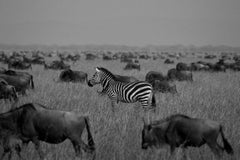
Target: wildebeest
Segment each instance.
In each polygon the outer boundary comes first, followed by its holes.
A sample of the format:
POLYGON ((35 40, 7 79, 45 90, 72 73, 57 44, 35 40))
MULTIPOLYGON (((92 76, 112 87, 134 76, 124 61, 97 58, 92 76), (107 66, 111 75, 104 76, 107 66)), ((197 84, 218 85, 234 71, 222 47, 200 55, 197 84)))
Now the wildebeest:
POLYGON ((18 99, 18 97, 14 86, 10 85, 8 85, 8 84, 4 79, 0 78, 0 99, 4 99, 4 100, 8 99, 10 102, 13 101, 17 101, 18 99))
POLYGON ((173 64, 175 62, 173 60, 167 59, 163 62, 166 64, 173 64))
POLYGON ((31 141, 34 145, 39 154, 40 159, 44 159, 44 155, 41 149, 40 145, 40 141, 42 141, 53 144, 57 144, 62 142, 68 139, 72 142, 77 157, 81 156, 81 149, 89 153, 93 153, 95 149, 95 145, 90 131, 88 116, 83 116, 77 113, 71 112, 48 109, 44 106, 40 104, 33 103, 29 103, 21 106, 15 109, 9 111, 5 113, 0 114, 0 125, 1 131, 9 131, 19 136, 25 146, 31 141), (88 135, 88 145, 84 143, 81 138, 82 132, 86 128, 88 135))
POLYGON ((91 53, 86 53, 86 58, 84 59, 89 60, 94 60, 98 57, 97 56, 91 53))
POLYGON ((132 63, 127 63, 125 67, 124 66, 124 70, 129 70, 136 69, 140 71, 140 64, 132 63))
POLYGON ((26 72, 22 72, 10 70, 8 70, 3 73, 0 73, 0 78, 4 79, 8 84, 14 86, 17 92, 18 92, 24 95, 26 94, 26 88, 27 90, 30 86, 33 90, 34 88, 33 76, 30 74, 26 72))
POLYGON ((191 69, 191 65, 186 63, 180 62, 178 64, 177 62, 176 69, 179 71, 190 71, 191 69))
POLYGON ((8 65, 8 69, 14 68, 15 69, 23 69, 21 70, 25 69, 29 69, 28 68, 32 69, 32 67, 31 63, 26 63, 22 61, 12 61, 14 62, 9 62, 8 65))
POLYGON ((208 59, 213 59, 217 57, 216 55, 207 55, 203 58, 208 59))
POLYGON ((170 69, 167 74, 168 80, 172 80, 185 81, 193 81, 193 76, 191 71, 178 71, 174 68, 172 69, 170 69))
POLYGON ((173 94, 177 93, 176 85, 167 81, 168 80, 159 81, 161 80, 155 80, 151 81, 151 83, 153 87, 154 91, 158 91, 162 93, 166 93, 168 92, 173 94))
POLYGON ((0 73, 3 73, 7 70, 5 68, 1 67, 0 68, 0 73))
POLYGON ((128 76, 118 75, 116 74, 114 75, 117 81, 124 83, 126 83, 138 81, 138 79, 132 76, 128 76))
POLYGON ((103 54, 103 58, 102 56, 103 60, 113 60, 112 56, 103 54))
POLYGON ((142 149, 146 149, 149 147, 153 147, 160 148, 166 145, 170 145, 171 155, 173 154, 176 147, 180 147, 184 150, 190 146, 195 147, 199 147, 203 145, 203 144, 207 144, 211 149, 216 156, 221 157, 224 150, 229 154, 233 154, 233 150, 231 146, 225 137, 222 125, 215 121, 211 120, 193 118, 187 117, 189 116, 179 114, 175 114, 168 117, 164 119, 147 124, 146 125, 144 121, 144 127, 142 131, 142 149), (223 147, 218 144, 217 139, 220 133, 223 143, 223 147))
POLYGON ((79 82, 84 83, 82 82, 87 82, 88 77, 87 73, 86 73, 82 71, 74 71, 70 69, 69 69, 62 71, 60 74, 59 79, 60 81, 69 82, 79 82))
POLYGON ((29 59, 29 63, 34 64, 44 64, 44 58, 39 56, 34 56, 36 57, 31 57, 33 58, 29 59))
POLYGON ((211 71, 221 72, 220 71, 226 72, 226 67, 224 65, 216 63, 217 64, 213 64, 209 63, 206 65, 208 65, 211 71))
POLYGON ((145 78, 145 82, 146 81, 150 83, 155 80, 163 81, 167 79, 166 78, 161 72, 151 71, 150 71, 146 74, 145 78))
POLYGON ((195 62, 191 63, 191 70, 194 71, 205 71, 209 70, 209 66, 205 64, 199 62, 195 63, 193 63, 195 62))
POLYGON ((54 61, 47 63, 45 61, 44 65, 44 69, 56 69, 54 70, 60 69, 58 70, 65 69, 70 69, 70 65, 66 64, 62 61, 54 60, 54 61))
POLYGON ((132 55, 128 55, 122 54, 120 58, 120 62, 127 63, 134 63, 134 60, 133 59, 137 58, 132 55))
POLYGON ((0 159, 3 160, 7 153, 8 154, 9 152, 8 159, 9 160, 12 158, 12 154, 14 151, 15 150, 17 154, 20 159, 23 159, 21 155, 22 141, 17 134, 16 136, 15 133, 11 133, 13 132, 6 130, 2 130, 1 128, 0 135, 0 145, 2 145, 3 149, 3 151, 2 155, 0 159))

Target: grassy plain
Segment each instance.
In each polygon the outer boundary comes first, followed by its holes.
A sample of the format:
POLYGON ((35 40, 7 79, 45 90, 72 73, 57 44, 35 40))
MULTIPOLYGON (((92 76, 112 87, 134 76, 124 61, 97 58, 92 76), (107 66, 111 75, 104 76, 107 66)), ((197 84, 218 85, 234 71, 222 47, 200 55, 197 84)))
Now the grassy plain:
MULTIPOLYGON (((129 104, 121 103, 117 104, 115 110, 115 115, 112 114, 109 98, 103 96, 99 96, 96 91, 101 87, 89 88, 86 84, 72 83, 55 83, 58 78, 60 71, 48 70, 44 70, 43 66, 35 65, 29 72, 33 75, 36 88, 27 92, 28 96, 20 97, 19 105, 29 102, 35 102, 43 104, 54 109, 78 112, 89 115, 93 137, 96 144, 96 160, 153 160, 157 159, 162 160, 168 159, 169 153, 169 148, 163 149, 159 151, 149 149, 148 151, 141 150, 141 132, 143 125, 141 117, 142 109, 138 103, 129 104)), ((195 117, 212 119, 223 123, 225 135, 234 149, 235 155, 232 157, 224 153, 223 160, 240 159, 240 73, 228 71, 225 73, 195 72, 193 74, 194 82, 176 82, 178 93, 177 95, 156 93, 157 105, 156 115, 152 119, 160 119, 176 113, 180 113, 195 117)), ((100 66, 105 67, 114 73, 125 75, 131 75, 143 81, 147 72, 151 70, 160 71, 166 74, 167 70, 176 65, 165 65, 162 60, 140 60, 141 67, 141 71, 131 70, 133 71, 123 71, 124 64, 117 61, 104 61, 100 60, 88 61, 82 59, 72 66, 72 69, 87 72, 90 78, 94 74, 96 66, 100 66)), ((47 159, 52 160, 65 160, 74 158, 74 151, 70 141, 65 141, 64 143, 56 145, 52 145, 41 142, 43 150, 46 154, 47 159)), ((193 148, 189 149, 190 158, 194 160, 209 160, 214 159, 213 154, 207 146, 204 146, 199 149, 193 148)), ((32 144, 29 144, 27 151, 22 154, 27 159, 31 160, 36 159, 40 159, 32 144)), ((11 107, 0 100, 1 112, 6 111, 11 107)), ((182 60, 190 62, 195 61, 194 57, 182 60)), ((176 157, 181 156, 178 152, 176 157)), ((84 137, 86 141, 86 133, 84 137)), ((83 159, 87 159, 86 155, 83 159)))

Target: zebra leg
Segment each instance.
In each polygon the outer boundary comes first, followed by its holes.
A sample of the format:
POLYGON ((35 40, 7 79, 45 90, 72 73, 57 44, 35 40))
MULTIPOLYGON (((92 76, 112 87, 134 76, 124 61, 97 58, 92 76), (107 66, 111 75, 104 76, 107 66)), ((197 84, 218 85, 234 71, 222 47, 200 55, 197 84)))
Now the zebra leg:
POLYGON ((117 95, 111 95, 110 97, 112 109, 113 114, 114 113, 115 103, 116 101, 118 104, 118 100, 119 102, 117 95))

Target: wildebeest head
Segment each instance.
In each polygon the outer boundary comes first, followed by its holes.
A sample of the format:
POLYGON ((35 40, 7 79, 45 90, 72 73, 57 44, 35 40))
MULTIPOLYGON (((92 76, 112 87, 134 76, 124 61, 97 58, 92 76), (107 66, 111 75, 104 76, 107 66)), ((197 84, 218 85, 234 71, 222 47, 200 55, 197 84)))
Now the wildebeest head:
POLYGON ((152 133, 152 129, 151 125, 144 125, 142 132, 142 149, 146 149, 151 146, 152 146, 155 140, 152 133))
POLYGON ((158 124, 157 128, 150 124, 146 124, 144 121, 144 126, 142 132, 142 149, 147 149, 149 147, 155 147, 160 148, 166 145, 165 136, 165 123, 162 124, 162 126, 159 126, 158 124))
POLYGON ((12 100, 17 101, 18 99, 17 93, 15 87, 11 85, 8 84, 4 79, 0 79, 0 98, 9 99, 10 101, 12 100))

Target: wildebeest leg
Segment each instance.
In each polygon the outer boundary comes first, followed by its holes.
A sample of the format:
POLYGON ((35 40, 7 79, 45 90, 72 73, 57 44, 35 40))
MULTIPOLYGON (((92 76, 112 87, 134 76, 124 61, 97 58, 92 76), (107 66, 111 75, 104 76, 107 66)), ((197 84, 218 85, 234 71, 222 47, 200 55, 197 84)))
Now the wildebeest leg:
POLYGON ((23 159, 21 155, 21 148, 18 144, 15 148, 17 154, 20 159, 23 159))
POLYGON ((27 146, 29 142, 30 141, 23 141, 22 147, 21 151, 25 152, 27 148, 27 146))
POLYGON ((190 160, 190 157, 189 156, 186 148, 182 148, 183 154, 183 159, 186 160, 190 160))
POLYGON ((24 90, 21 90, 21 94, 25 96, 28 95, 26 93, 26 89, 22 89, 24 90))
POLYGON ((12 156, 12 150, 9 151, 8 160, 11 160, 12 156))
POLYGON ((170 155, 169 159, 172 160, 176 160, 176 156, 174 151, 176 150, 171 148, 173 147, 170 146, 170 155))
POLYGON ((171 122, 173 123, 170 123, 166 132, 166 136, 169 141, 170 149, 170 154, 173 155, 176 148, 176 139, 177 139, 176 135, 176 131, 174 127, 175 122, 171 122))
POLYGON ((39 155, 41 160, 44 160, 44 154, 42 150, 41 151, 40 141, 36 138, 32 140, 33 144, 34 142, 35 148, 37 151, 39 155))
POLYGON ((80 146, 78 142, 74 141, 72 141, 73 146, 75 151, 76 157, 78 157, 82 159, 82 154, 80 146))
POLYGON ((222 157, 223 151, 221 147, 215 142, 210 142, 212 143, 208 142, 207 143, 211 150, 214 154, 216 158, 217 159, 221 159, 222 157))
POLYGON ((90 146, 89 146, 86 144, 80 139, 78 143, 79 143, 80 148, 82 148, 85 152, 90 153, 94 152, 93 151, 90 146))
POLYGON ((3 159, 5 156, 7 152, 5 151, 4 151, 0 159, 3 160, 3 159))

